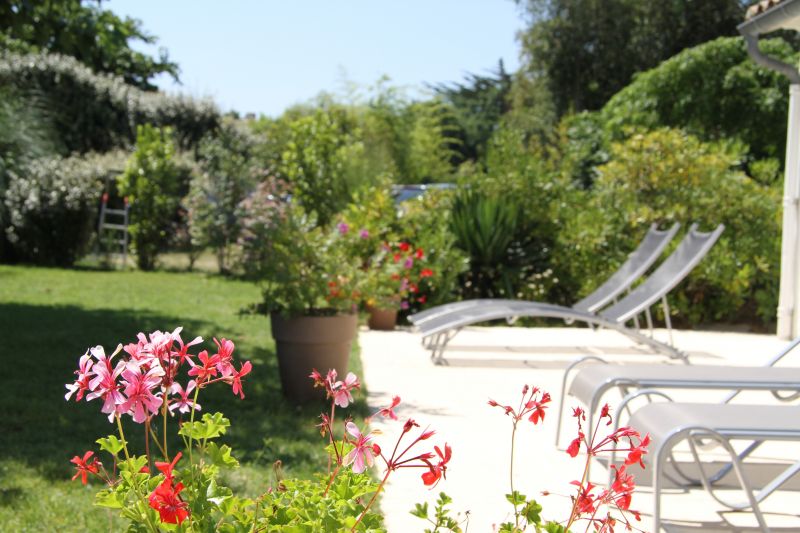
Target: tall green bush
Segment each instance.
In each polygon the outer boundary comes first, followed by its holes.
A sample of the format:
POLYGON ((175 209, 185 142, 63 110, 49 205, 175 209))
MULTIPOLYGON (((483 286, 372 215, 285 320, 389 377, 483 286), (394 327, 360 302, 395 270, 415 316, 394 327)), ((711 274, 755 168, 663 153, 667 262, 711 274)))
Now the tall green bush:
POLYGON ((229 272, 232 251, 241 230, 239 205, 254 188, 258 169, 252 153, 257 142, 251 132, 233 121, 228 121, 216 134, 207 136, 199 143, 197 159, 200 170, 192 181, 188 199, 190 231, 193 244, 198 247, 212 247, 216 253, 219 271, 229 272))
POLYGON ((324 226, 330 223, 335 215, 347 205, 357 185, 349 181, 348 165, 364 148, 343 110, 335 109, 328 112, 319 108, 312 115, 301 117, 291 123, 291 134, 282 157, 280 174, 288 180, 293 189, 293 193, 306 211, 314 214, 319 224, 324 226))
POLYGON ((8 225, 4 228, 15 259, 45 265, 70 266, 86 252, 93 231, 97 223, 97 211, 105 178, 118 172, 124 162, 124 153, 118 152, 104 155, 75 156, 68 158, 46 157, 33 160, 14 171, 3 200, 3 204, 8 215, 8 225))
POLYGON ((135 151, 128 161, 124 172, 118 181, 118 189, 121 195, 127 196, 131 206, 130 212, 131 222, 130 228, 131 241, 137 257, 138 266, 143 270, 150 270, 154 268, 156 259, 168 240, 170 224, 176 215, 180 200, 180 181, 181 171, 175 158, 176 150, 171 137, 172 132, 170 128, 160 129, 150 125, 137 127, 137 143, 135 151))
POLYGON ((711 252, 671 296, 671 303, 681 318, 692 323, 715 320, 773 321, 777 299, 780 235, 780 211, 779 192, 773 187, 761 185, 735 169, 742 153, 742 146, 734 144, 708 144, 680 130, 661 129, 637 134, 612 146, 610 162, 598 168, 599 176, 581 208, 567 208, 572 214, 559 234, 558 267, 568 272, 569 277, 583 282, 579 296, 597 287, 616 267, 635 246, 652 222, 666 226, 679 221, 685 228, 696 221, 705 232, 724 222, 726 230, 711 252))
MULTIPOLYGON (((682 128, 704 140, 737 139, 748 145, 749 160, 771 158, 783 165, 787 120, 788 98, 788 79, 779 73, 759 66, 749 56, 742 38, 726 37, 714 40, 684 51, 648 71, 638 74, 632 83, 611 98, 602 111, 603 119, 611 133, 619 140, 633 127, 653 129, 661 127, 682 128)), ((796 64, 798 56, 789 44, 779 38, 760 41, 760 46, 766 54, 796 64)))

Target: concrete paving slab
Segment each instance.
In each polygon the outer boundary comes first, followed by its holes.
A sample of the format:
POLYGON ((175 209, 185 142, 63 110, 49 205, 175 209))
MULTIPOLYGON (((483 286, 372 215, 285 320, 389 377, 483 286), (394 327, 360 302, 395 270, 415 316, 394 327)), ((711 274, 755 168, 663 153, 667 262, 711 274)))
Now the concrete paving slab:
MULTIPOLYGON (((393 442, 408 416, 437 432, 431 444, 449 443, 454 449, 446 480, 432 491, 424 487, 419 469, 394 472, 381 502, 390 533, 422 531, 427 524, 409 514, 415 503, 427 501, 431 506, 441 490, 455 499, 451 509, 469 514, 468 532, 488 532, 511 517, 511 508, 504 496, 509 490, 510 420, 498 409, 486 404, 490 397, 504 404, 517 403, 523 384, 534 385, 552 393, 554 401, 544 425, 523 424, 518 432, 514 488, 537 499, 544 507, 545 519, 564 520, 570 507, 571 481, 581 476, 583 459, 573 459, 554 446, 558 392, 565 367, 578 356, 596 353, 614 362, 651 362, 655 364, 679 364, 632 344, 630 340, 612 331, 593 331, 587 328, 470 327, 463 330, 450 344, 445 355, 448 365, 433 366, 418 334, 408 331, 380 332, 361 330, 359 338, 369 405, 376 408, 389 404, 394 394, 403 398, 398 412, 400 423, 375 418, 372 427, 384 433, 377 440, 385 446, 393 442), (541 496, 543 490, 552 495, 541 496)), ((689 352, 695 364, 760 365, 786 344, 772 335, 721 332, 675 331, 675 345, 689 352)), ((750 531, 757 525, 751 513, 730 513, 700 490, 669 489, 662 500, 662 512, 670 531, 750 531)), ((772 496, 762 505, 773 530, 800 531, 800 493, 787 489, 772 496)), ((641 479, 632 507, 642 511, 641 529, 651 531, 653 499, 649 483, 641 479)), ((767 462, 800 459, 800 443, 781 443, 757 452, 767 462)), ((689 401, 718 401, 724 392, 681 391, 677 399, 689 401)), ((775 402, 769 394, 743 394, 742 402, 761 403, 775 402)), ((607 478, 605 467, 592 468, 592 480, 601 483, 607 478)), ((562 440, 568 439, 575 430, 571 419, 566 421, 562 440)), ((800 352, 789 359, 794 365, 800 364, 800 352)), ((666 331, 656 330, 656 338, 666 339, 666 331)))

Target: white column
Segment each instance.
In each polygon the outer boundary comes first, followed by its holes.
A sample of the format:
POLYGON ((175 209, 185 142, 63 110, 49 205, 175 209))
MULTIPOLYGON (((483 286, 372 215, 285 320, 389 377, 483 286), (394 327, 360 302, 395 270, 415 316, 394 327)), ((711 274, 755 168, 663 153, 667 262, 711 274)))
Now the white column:
POLYGON ((800 221, 798 214, 798 198, 800 198, 800 84, 791 84, 790 89, 784 189, 780 284, 779 303, 777 311, 777 336, 782 339, 792 339, 800 334, 800 313, 798 307, 800 300, 800 286, 798 282, 800 259, 800 248, 798 244, 798 225, 800 221))

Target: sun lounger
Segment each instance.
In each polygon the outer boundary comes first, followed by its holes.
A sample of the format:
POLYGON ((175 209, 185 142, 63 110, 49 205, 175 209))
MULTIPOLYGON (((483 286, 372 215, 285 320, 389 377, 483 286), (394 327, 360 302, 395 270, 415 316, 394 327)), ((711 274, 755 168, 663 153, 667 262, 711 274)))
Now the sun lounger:
POLYGON ((688 442, 692 458, 698 469, 702 486, 721 504, 733 510, 752 510, 762 531, 769 530, 759 505, 762 501, 800 471, 800 460, 791 464, 758 491, 749 478, 743 466, 743 458, 749 455, 752 445, 743 452, 737 452, 730 442, 736 440, 753 441, 758 444, 767 441, 783 440, 800 441, 800 406, 675 403, 650 403, 636 411, 628 424, 641 433, 650 435, 651 441, 647 458, 653 482, 654 505, 653 510, 654 532, 659 532, 661 525, 661 493, 667 473, 665 469, 675 446, 684 441, 688 442), (731 468, 734 472, 746 499, 741 502, 733 502, 722 498, 715 491, 713 476, 709 476, 700 460, 700 449, 710 441, 717 443, 728 453, 731 468))
POLYGON ((777 367, 773 366, 797 347, 800 342, 799 336, 762 366, 679 365, 659 364, 609 364, 595 356, 585 357, 573 363, 567 368, 563 377, 556 434, 556 445, 558 442, 567 395, 574 397, 585 405, 588 418, 588 427, 593 427, 593 418, 599 407, 605 393, 614 388, 619 388, 624 397, 620 404, 612 411, 618 415, 636 398, 657 396, 666 397, 665 389, 733 390, 722 403, 727 403, 742 391, 769 391, 782 400, 793 399, 800 395, 800 367, 777 367), (585 362, 600 362, 606 364, 594 364, 580 368, 566 389, 572 371, 585 362), (786 392, 790 395, 783 397, 779 394, 786 392))
POLYGON ((598 313, 592 313, 573 308, 543 303, 511 300, 504 304, 475 306, 427 319, 417 326, 424 338, 430 339, 427 345, 435 363, 442 363, 444 350, 449 342, 463 326, 498 319, 509 319, 521 317, 555 318, 570 321, 578 321, 614 330, 673 358, 687 359, 687 355, 669 344, 663 343, 643 334, 636 329, 626 327, 626 323, 648 309, 660 300, 665 305, 667 321, 669 314, 666 298, 667 293, 684 279, 709 251, 724 230, 724 225, 719 225, 713 232, 703 233, 697 231, 697 226, 693 225, 676 249, 644 282, 615 304, 598 313))
MULTIPOLYGON (((612 276, 592 293, 573 305, 574 309, 587 312, 595 312, 609 304, 618 296, 631 287, 656 261, 664 249, 678 231, 680 224, 676 223, 667 230, 658 230, 656 223, 651 226, 638 247, 629 255, 627 259, 612 276)), ((517 301, 508 299, 473 299, 441 305, 410 315, 408 319, 412 324, 419 325, 430 319, 475 307, 484 307, 492 305, 506 305, 517 301)))

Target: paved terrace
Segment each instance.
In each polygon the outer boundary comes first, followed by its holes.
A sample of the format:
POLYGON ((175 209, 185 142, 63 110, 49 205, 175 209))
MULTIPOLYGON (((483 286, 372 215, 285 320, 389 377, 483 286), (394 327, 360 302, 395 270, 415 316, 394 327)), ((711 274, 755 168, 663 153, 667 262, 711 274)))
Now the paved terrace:
MULTIPOLYGON (((551 328, 467 327, 452 341, 446 355, 449 366, 433 366, 418 334, 409 331, 379 332, 362 330, 359 337, 369 404, 375 408, 388 404, 394 394, 404 400, 397 412, 402 421, 409 416, 438 432, 432 443, 449 442, 454 450, 447 477, 433 492, 423 486, 418 470, 406 470, 393 474, 381 503, 390 533, 422 531, 427 524, 409 514, 415 502, 433 501, 441 490, 455 499, 451 509, 469 512, 469 532, 486 532, 510 517, 504 494, 509 492, 508 473, 510 422, 500 409, 487 406, 487 399, 517 405, 523 384, 531 384, 551 392, 554 401, 543 426, 525 423, 518 432, 515 489, 535 498, 544 506, 544 518, 566 519, 570 500, 563 495, 572 494, 569 482, 580 477, 583 462, 554 447, 558 395, 565 366, 581 355, 596 354, 613 361, 665 363, 666 359, 634 345, 630 340, 612 331, 594 331, 584 328, 551 328), (539 496, 545 489, 554 495, 539 496)), ((771 335, 723 332, 676 331, 675 344, 690 353, 694 364, 760 365, 786 344, 771 335)), ((669 531, 755 531, 756 522, 752 514, 728 512, 702 490, 671 489, 662 497, 662 515, 669 531)), ((762 504, 768 524, 777 531, 800 531, 800 480, 793 480, 792 490, 779 491, 762 504)), ((651 532, 652 494, 649 477, 637 480, 638 489, 631 506, 642 511, 641 529, 651 532)), ((767 462, 800 458, 800 444, 794 443, 760 447, 756 455, 767 462)), ((674 391, 676 399, 713 402, 723 397, 725 392, 674 391)), ((391 442, 402 424, 376 420, 374 426, 386 434, 380 441, 391 442)), ((735 401, 745 403, 774 403, 769 393, 748 393, 735 401)), ((562 441, 573 438, 576 426, 570 417, 562 433, 562 441)), ((604 467, 592 469, 593 481, 603 482, 607 473, 604 467)), ((789 364, 800 365, 800 352, 786 357, 789 364)), ((665 339, 666 333, 656 329, 656 338, 665 339)), ((619 396, 611 396, 612 406, 619 396)))

